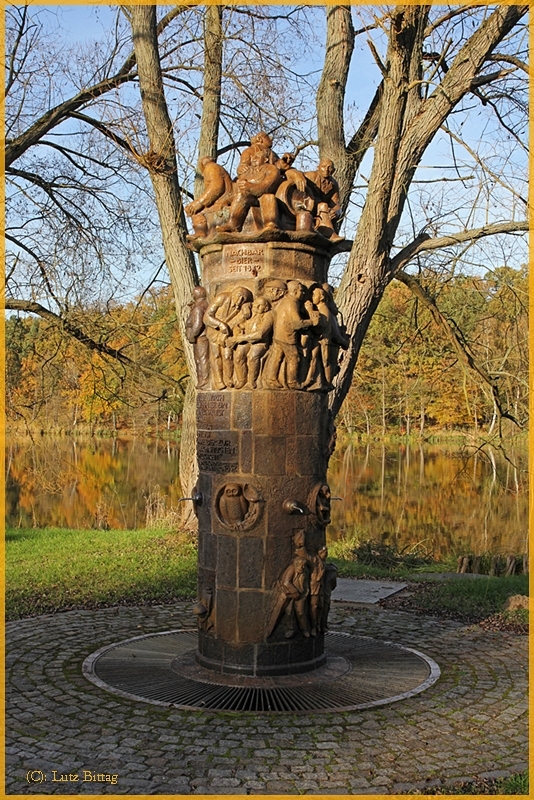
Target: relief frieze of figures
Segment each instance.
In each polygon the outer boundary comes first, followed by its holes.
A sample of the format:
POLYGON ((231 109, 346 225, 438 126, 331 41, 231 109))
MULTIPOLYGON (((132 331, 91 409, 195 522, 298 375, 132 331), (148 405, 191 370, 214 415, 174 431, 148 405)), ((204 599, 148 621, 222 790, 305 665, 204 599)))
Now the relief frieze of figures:
POLYGON ((306 548, 304 530, 297 530, 293 537, 293 556, 291 561, 281 574, 274 588, 273 602, 267 623, 265 637, 269 638, 279 626, 283 626, 285 638, 291 638, 300 632, 306 638, 317 635, 327 630, 328 617, 331 603, 331 595, 337 584, 337 569, 335 565, 326 562, 328 552, 326 546, 320 546, 315 555, 311 555, 306 548))
POLYGON ((291 389, 315 391, 329 391, 338 372, 340 350, 348 347, 349 339, 334 300, 332 289, 328 284, 307 286, 295 280, 273 279, 259 280, 256 294, 246 287, 236 286, 221 292, 209 303, 205 287, 195 286, 194 297, 186 324, 187 338, 194 346, 198 388, 219 391, 226 389, 291 389))

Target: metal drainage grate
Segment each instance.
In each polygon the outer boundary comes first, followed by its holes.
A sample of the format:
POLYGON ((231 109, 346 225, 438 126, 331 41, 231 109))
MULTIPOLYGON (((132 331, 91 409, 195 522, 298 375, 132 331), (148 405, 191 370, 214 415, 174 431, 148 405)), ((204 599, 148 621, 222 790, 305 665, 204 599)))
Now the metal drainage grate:
POLYGON ((265 712, 301 713, 357 710, 391 703, 418 694, 431 686, 440 676, 439 667, 433 660, 418 651, 390 642, 383 642, 367 637, 350 635, 340 632, 327 632, 325 639, 327 665, 312 672, 296 676, 257 678, 217 675, 197 666, 194 659, 197 641, 197 631, 176 630, 136 637, 104 647, 88 657, 83 664, 83 675, 102 689, 133 700, 192 710, 204 709, 260 713, 265 712))

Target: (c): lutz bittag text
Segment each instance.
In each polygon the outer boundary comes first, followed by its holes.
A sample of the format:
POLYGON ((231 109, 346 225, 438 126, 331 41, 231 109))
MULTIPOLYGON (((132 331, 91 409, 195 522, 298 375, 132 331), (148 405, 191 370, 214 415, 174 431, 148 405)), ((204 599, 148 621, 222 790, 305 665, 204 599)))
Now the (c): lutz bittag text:
MULTIPOLYGON (((118 774, 102 773, 90 770, 82 770, 81 772, 63 773, 57 770, 52 770, 51 782, 63 782, 61 783, 84 782, 109 783, 116 786, 118 780, 118 774)), ((38 783, 47 782, 48 779, 46 774, 40 770, 29 770, 26 777, 28 783, 38 783)))

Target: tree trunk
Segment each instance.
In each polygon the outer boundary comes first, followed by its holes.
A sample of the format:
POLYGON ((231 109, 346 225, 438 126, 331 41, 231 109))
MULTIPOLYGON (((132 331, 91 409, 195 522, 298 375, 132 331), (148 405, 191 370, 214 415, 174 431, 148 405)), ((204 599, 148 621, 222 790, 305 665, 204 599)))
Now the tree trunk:
MULTIPOLYGON (((380 114, 368 191, 351 254, 336 299, 351 338, 350 346, 344 356, 330 401, 332 412, 336 415, 349 389, 361 345, 371 319, 387 285, 393 277, 391 251, 410 185, 422 156, 446 117, 465 95, 476 87, 475 80, 485 60, 526 11, 526 6, 498 7, 471 36, 457 54, 441 84, 423 101, 420 82, 424 28, 428 17, 429 6, 395 6, 391 13, 389 39, 382 94, 379 102, 380 114)), ((324 119, 337 126, 337 133, 324 141, 339 141, 344 131, 336 114, 327 115, 323 109, 324 119)), ((341 87, 345 73, 344 69, 339 72, 338 82, 341 87)), ((324 80, 336 81, 336 76, 325 73, 324 80)), ((320 101, 325 102, 324 95, 318 95, 318 117, 320 101)))
POLYGON ((328 158, 334 162, 336 169, 336 178, 339 184, 341 210, 345 214, 349 202, 356 173, 364 157, 376 136, 382 107, 383 81, 379 86, 364 118, 349 143, 345 146, 344 115, 344 102, 349 69, 354 47, 355 35, 352 23, 350 7, 332 6, 326 10, 327 35, 324 65, 316 99, 319 151, 321 159, 328 158))
POLYGON ((425 419, 425 407, 423 398, 421 398, 420 409, 420 436, 422 439, 424 435, 425 419))
POLYGON ((336 178, 340 187, 340 197, 348 200, 354 179, 355 171, 350 162, 345 145, 344 122, 344 98, 350 63, 354 46, 354 31, 352 23, 350 6, 331 6, 326 10, 327 34, 325 58, 322 74, 316 97, 319 149, 321 159, 330 158, 336 166, 336 178))
MULTIPOLYGON (((161 227, 164 250, 175 297, 180 332, 189 373, 194 378, 190 381, 184 404, 182 432, 183 451, 180 457, 180 476, 182 489, 187 495, 196 479, 197 467, 191 442, 196 439, 195 413, 196 397, 194 386, 196 371, 192 347, 188 342, 185 333, 185 322, 187 318, 194 285, 199 282, 193 255, 186 247, 186 227, 180 188, 178 183, 174 136, 164 94, 158 47, 155 6, 131 6, 131 21, 135 53, 138 66, 139 82, 150 147, 145 157, 145 162, 151 177, 161 227)), ((184 523, 191 524, 190 510, 186 509, 184 523)))
MULTIPOLYGON (((189 381, 183 407, 181 433, 179 465, 180 481, 182 496, 191 497, 198 478, 198 467, 196 453, 196 437, 197 433, 196 416, 196 389, 193 381, 189 381)), ((193 531, 198 531, 198 523, 192 501, 187 500, 182 502, 181 517, 181 527, 186 530, 193 531)))
MULTIPOLYGON (((205 10, 204 23, 204 48, 205 52, 204 67, 204 79, 202 113, 198 151, 198 158, 207 157, 216 158, 218 146, 218 137, 220 118, 222 69, 223 41, 222 21, 223 7, 218 5, 208 5, 205 10)), ((197 171, 195 178, 195 197, 199 196, 203 189, 203 178, 197 171)))
POLYGON ((342 363, 331 402, 332 412, 336 414, 348 391, 362 342, 372 317, 387 285, 391 279, 389 272, 389 256, 393 242, 394 229, 390 224, 390 199, 396 176, 396 163, 402 137, 413 47, 419 27, 418 15, 426 12, 418 7, 407 8, 396 7, 392 14, 387 64, 382 100, 382 107, 367 197, 350 257, 338 291, 337 301, 351 337, 351 343, 342 363))
POLYGON ((161 225, 164 250, 177 305, 177 314, 186 358, 191 375, 195 374, 193 353, 185 335, 185 322, 189 312, 188 305, 191 300, 194 285, 199 282, 193 254, 186 247, 186 227, 180 188, 177 176, 177 168, 173 130, 164 94, 158 48, 155 6, 131 6, 131 15, 133 40, 137 62, 143 110, 146 122, 150 149, 145 155, 145 163, 149 171, 155 195, 156 204, 161 225))
POLYGON ((381 394, 382 408, 382 436, 384 440, 386 433, 386 393, 385 370, 382 364, 382 390, 381 394))

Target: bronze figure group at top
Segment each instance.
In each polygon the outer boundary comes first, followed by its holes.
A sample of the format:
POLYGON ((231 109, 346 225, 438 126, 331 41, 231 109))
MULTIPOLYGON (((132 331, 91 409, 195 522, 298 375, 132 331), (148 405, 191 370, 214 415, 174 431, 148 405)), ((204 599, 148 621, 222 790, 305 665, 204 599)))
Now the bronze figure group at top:
POLYGON ((221 233, 242 233, 250 209, 251 215, 250 225, 252 231, 277 230, 292 230, 318 233, 332 242, 342 241, 337 229, 341 214, 338 183, 333 176, 335 168, 331 159, 322 159, 315 170, 304 173, 292 167, 295 156, 287 152, 280 159, 272 149, 272 139, 267 133, 261 132, 252 137, 250 146, 243 151, 234 182, 223 167, 210 157, 200 158, 198 169, 204 180, 204 192, 184 208, 190 218, 195 233, 187 238, 192 242, 221 233))
POLYGON ((291 389, 329 392, 333 388, 332 381, 339 370, 338 361, 340 348, 347 349, 350 340, 341 321, 330 286, 315 284, 308 288, 298 281, 272 278, 258 281, 258 294, 254 297, 251 290, 242 286, 235 286, 217 295, 210 304, 205 287, 195 286, 194 298, 186 325, 187 338, 194 346, 198 388, 218 391, 226 389, 291 389))

